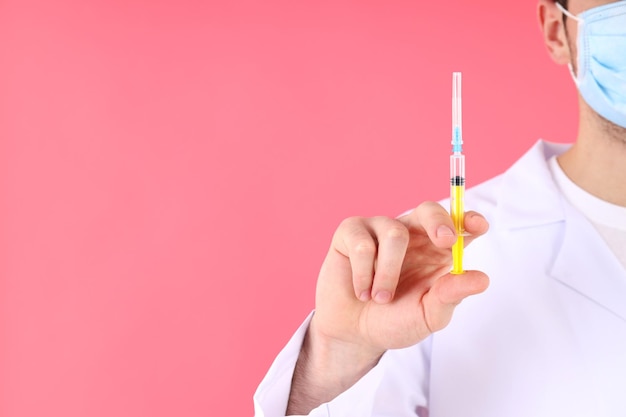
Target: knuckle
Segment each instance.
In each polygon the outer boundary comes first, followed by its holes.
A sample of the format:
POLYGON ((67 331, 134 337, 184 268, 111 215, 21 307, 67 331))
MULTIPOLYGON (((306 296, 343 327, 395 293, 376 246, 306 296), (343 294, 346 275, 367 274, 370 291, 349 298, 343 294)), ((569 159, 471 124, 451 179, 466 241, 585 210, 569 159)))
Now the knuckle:
POLYGON ((421 203, 416 207, 416 211, 422 212, 423 211, 427 211, 441 207, 442 206, 438 203, 433 201, 425 201, 421 203))
POLYGON ((354 229, 359 226, 363 225, 364 221, 363 217, 357 216, 353 216, 344 219, 341 221, 337 229, 338 231, 341 230, 350 230, 354 229))
POLYGON ((391 240, 405 241, 409 239, 409 232, 407 228, 400 224, 395 224, 390 226, 386 233, 386 237, 391 240))
POLYGON ((355 242, 353 248, 353 252, 358 255, 371 255, 373 256, 376 252, 377 248, 373 241, 368 240, 364 239, 360 239, 355 242))
POLYGON ((339 224, 334 233, 334 237, 344 236, 350 232, 350 231, 355 229, 355 225, 359 222, 358 217, 349 217, 342 220, 339 224))
POLYGON ((361 216, 352 216, 346 219, 352 224, 362 224, 365 222, 366 218, 361 216))
POLYGON ((377 221, 386 221, 390 220, 390 218, 386 216, 374 216, 376 217, 372 217, 372 220, 376 222, 377 221))

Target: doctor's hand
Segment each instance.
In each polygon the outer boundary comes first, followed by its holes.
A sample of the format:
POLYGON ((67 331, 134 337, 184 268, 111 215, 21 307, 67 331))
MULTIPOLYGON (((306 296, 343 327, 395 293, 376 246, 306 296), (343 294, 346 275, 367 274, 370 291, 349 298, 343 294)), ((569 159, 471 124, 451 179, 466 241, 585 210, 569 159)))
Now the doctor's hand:
MULTIPOLYGON (((306 414, 321 403, 329 401, 348 388, 373 367, 386 350, 412 346, 448 324, 455 308, 464 298, 484 291, 488 285, 488 277, 480 271, 468 271, 460 275, 449 274, 452 264, 451 248, 456 241, 456 235, 450 215, 440 204, 427 201, 405 216, 395 219, 383 217, 365 218, 349 218, 343 221, 334 234, 330 248, 319 273, 316 294, 316 308, 299 357, 293 379, 288 411, 295 414, 306 414)), ((469 235, 464 240, 466 245, 487 231, 488 223, 479 213, 467 212, 465 216, 465 228, 469 235)))

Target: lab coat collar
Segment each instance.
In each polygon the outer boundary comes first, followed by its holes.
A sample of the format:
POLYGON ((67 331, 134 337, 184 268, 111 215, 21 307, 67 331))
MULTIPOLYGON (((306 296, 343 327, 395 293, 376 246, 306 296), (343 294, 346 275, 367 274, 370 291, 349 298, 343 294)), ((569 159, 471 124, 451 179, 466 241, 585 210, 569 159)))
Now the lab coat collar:
MULTIPOLYGON (((502 177, 500 195, 498 199, 500 207, 495 216, 510 230, 515 230, 559 224, 561 237, 554 261, 549 270, 552 277, 568 287, 626 320, 626 272, 605 242, 590 222, 577 210, 568 203, 560 192, 552 177, 548 164, 550 158, 567 150, 568 145, 550 143, 539 141, 515 164, 502 177)), ((536 242, 539 247, 545 242, 536 242)))
POLYGON ((552 156, 562 154, 570 145, 551 143, 539 140, 534 146, 503 174, 500 193, 498 200, 501 209, 498 210, 499 222, 512 229, 535 227, 565 220, 563 204, 558 187, 553 179, 547 162, 552 156))
POLYGON ((565 205, 565 214, 564 230, 560 249, 550 271, 550 275, 562 283, 620 317, 626 321, 626 271, 603 239, 591 223, 578 211, 573 206, 565 205))

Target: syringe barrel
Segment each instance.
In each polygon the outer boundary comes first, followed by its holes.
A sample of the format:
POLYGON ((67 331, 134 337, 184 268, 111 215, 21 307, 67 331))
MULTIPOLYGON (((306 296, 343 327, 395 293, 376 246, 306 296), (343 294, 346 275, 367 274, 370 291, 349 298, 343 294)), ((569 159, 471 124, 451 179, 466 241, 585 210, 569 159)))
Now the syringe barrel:
MULTIPOLYGON (((464 214, 465 210, 464 205, 465 181, 465 156, 459 153, 451 155, 450 162, 450 191, 450 213, 456 230, 461 240, 457 244, 453 251, 455 256, 455 262, 462 262, 462 248, 463 246, 461 233, 464 233, 464 214)), ((457 270, 462 272, 462 267, 460 270, 457 267, 457 270)))
POLYGON ((452 186, 459 185, 465 185, 465 158, 463 154, 457 153, 453 153, 450 158, 450 172, 451 184, 452 186))

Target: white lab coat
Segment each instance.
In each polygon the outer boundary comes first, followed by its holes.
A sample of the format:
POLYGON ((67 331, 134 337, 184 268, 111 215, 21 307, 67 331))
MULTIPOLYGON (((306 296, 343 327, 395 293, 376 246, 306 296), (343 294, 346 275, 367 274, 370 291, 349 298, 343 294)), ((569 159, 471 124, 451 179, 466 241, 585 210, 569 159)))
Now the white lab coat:
MULTIPOLYGON (((491 278, 490 288, 483 294, 468 299, 459 305, 449 326, 418 345, 406 349, 387 351, 378 365, 352 387, 332 401, 317 408, 309 415, 335 417, 374 416, 489 417, 626 416, 626 272, 591 224, 564 200, 553 180, 547 164, 549 158, 564 151, 567 147, 540 141, 505 173, 467 192, 465 206, 485 214, 491 225, 489 233, 474 242, 465 253, 466 267, 485 271, 491 278)), ((294 366, 307 324, 308 318, 276 360, 255 394, 256 417, 284 416, 294 366)))

